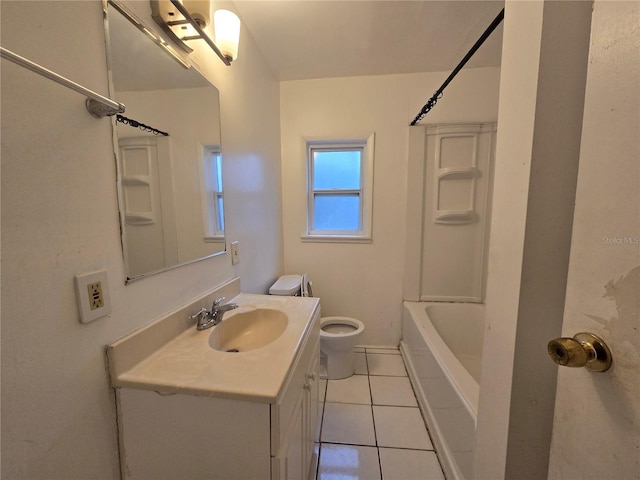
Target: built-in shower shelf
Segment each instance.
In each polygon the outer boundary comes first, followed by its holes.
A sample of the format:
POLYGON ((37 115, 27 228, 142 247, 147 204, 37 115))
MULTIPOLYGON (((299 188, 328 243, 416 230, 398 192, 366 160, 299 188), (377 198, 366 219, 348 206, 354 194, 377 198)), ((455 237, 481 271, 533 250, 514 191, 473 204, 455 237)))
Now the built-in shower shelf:
POLYGON ((476 212, 472 210, 460 211, 447 211, 441 210, 436 212, 434 216, 434 223, 454 225, 466 224, 475 223, 478 219, 478 216, 476 212))
POLYGON ((480 174, 479 170, 475 167, 469 167, 465 168, 444 168, 438 169, 437 174, 438 179, 456 180, 461 179, 473 179, 478 178, 480 174))
POLYGON ((495 123, 479 123, 475 124, 442 124, 411 128, 409 136, 409 158, 407 192, 408 203, 407 208, 407 251, 405 269, 405 299, 419 301, 466 302, 481 302, 484 297, 484 283, 486 274, 487 230, 490 215, 488 201, 490 197, 491 173, 494 151, 493 145, 496 128, 495 123))

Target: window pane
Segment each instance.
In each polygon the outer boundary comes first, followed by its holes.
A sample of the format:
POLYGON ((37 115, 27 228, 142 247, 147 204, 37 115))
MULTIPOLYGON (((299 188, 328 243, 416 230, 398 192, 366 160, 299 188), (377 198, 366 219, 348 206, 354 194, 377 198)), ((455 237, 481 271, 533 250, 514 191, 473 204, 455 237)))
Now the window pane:
POLYGON ((217 179, 216 186, 216 191, 220 192, 223 191, 222 180, 222 156, 220 153, 216 153, 214 157, 215 158, 216 168, 216 181, 217 179))
POLYGON ((207 199, 207 218, 208 224, 207 235, 214 235, 218 229, 218 225, 217 210, 215 203, 216 201, 216 197, 214 193, 209 193, 207 199))
POLYGON ((361 150, 324 151, 320 150, 313 150, 313 155, 314 189, 360 189, 361 150))
POLYGON ((217 198, 217 217, 218 215, 217 222, 218 230, 222 232, 223 231, 225 230, 224 211, 223 201, 223 196, 219 195, 217 198))
POLYGON ((333 231, 338 230, 345 230, 356 231, 360 229, 360 198, 359 194, 338 195, 328 195, 316 194, 314 197, 314 222, 313 229, 318 231, 325 230, 333 231))

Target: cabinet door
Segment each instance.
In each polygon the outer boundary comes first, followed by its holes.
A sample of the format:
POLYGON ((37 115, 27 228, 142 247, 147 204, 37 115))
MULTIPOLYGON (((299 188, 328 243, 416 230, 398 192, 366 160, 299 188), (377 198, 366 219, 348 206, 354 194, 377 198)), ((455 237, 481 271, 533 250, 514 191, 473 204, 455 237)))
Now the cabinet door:
POLYGON ((210 397, 180 394, 170 395, 159 395, 153 391, 117 388, 122 478, 128 480, 213 480, 268 480, 270 476, 270 414, 268 404, 210 397))
POLYGON ((306 478, 307 465, 305 461, 305 435, 306 427, 304 423, 305 416, 303 411, 306 405, 305 396, 301 394, 298 399, 296 406, 293 413, 293 418, 285 435, 283 444, 278 456, 272 459, 272 478, 275 480, 300 480, 306 478))
POLYGON ((306 375, 304 402, 304 437, 303 444, 304 464, 307 472, 315 468, 316 459, 314 457, 315 453, 314 444, 318 431, 319 423, 319 344, 318 342, 311 360, 306 375))

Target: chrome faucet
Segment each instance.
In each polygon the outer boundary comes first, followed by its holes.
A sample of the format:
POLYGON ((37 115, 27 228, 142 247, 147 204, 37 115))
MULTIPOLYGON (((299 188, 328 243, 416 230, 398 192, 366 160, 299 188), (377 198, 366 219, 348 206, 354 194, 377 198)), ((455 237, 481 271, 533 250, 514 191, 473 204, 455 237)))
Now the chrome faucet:
POLYGON ((225 312, 238 308, 238 305, 233 303, 222 305, 219 304, 226 299, 224 297, 218 297, 214 302, 210 311, 203 307, 198 313, 190 317, 192 319, 197 319, 197 330, 204 330, 212 327, 218 324, 222 321, 225 312))

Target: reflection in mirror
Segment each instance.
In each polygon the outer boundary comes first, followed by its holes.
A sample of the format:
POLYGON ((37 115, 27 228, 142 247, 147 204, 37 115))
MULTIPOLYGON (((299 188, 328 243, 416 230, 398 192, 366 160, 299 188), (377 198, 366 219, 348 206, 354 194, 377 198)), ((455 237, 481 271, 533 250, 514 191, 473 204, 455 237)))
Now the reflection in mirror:
POLYGON ((126 111, 116 124, 118 192, 123 250, 127 272, 127 282, 225 251, 219 96, 217 89, 209 83, 194 69, 180 64, 132 22, 139 21, 118 3, 109 1, 107 20, 110 67, 113 85, 113 97, 126 106, 126 111))

